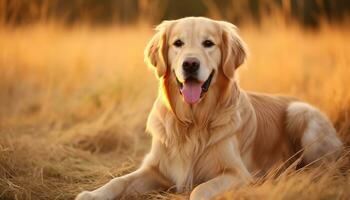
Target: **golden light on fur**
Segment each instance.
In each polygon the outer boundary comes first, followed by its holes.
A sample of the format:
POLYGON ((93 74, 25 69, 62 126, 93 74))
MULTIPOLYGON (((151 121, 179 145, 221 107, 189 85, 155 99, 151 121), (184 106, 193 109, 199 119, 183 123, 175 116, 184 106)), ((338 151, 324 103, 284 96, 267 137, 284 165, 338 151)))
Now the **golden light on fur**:
POLYGON ((317 109, 295 98, 246 92, 239 87, 234 78, 235 70, 244 62, 247 52, 243 42, 236 32, 234 25, 227 22, 217 21, 201 17, 190 17, 162 23, 157 27, 157 31, 145 49, 145 62, 156 70, 161 88, 158 96, 148 117, 147 130, 152 136, 152 146, 141 165, 135 172, 113 179, 101 187, 92 191, 84 191, 77 196, 76 200, 112 199, 159 190, 175 188, 177 192, 190 192, 190 200, 209 200, 227 191, 247 185, 260 176, 264 176, 273 168, 289 161, 302 151, 301 155, 291 161, 300 159, 300 165, 308 165, 319 160, 332 163, 341 156, 343 145, 328 118, 317 109))
MULTIPOLYGON (((150 146, 150 139, 144 132, 146 120, 153 102, 156 97, 158 83, 150 71, 144 66, 142 53, 148 41, 153 36, 152 27, 144 26, 97 28, 81 27, 63 28, 56 24, 40 25, 15 29, 3 27, 0 31, 0 84, 0 152, 0 181, 1 199, 72 199, 83 190, 93 190, 103 185, 111 179, 131 172, 138 168, 150 146)), ((349 62, 349 31, 343 27, 324 25, 317 31, 309 32, 298 26, 286 26, 279 24, 273 24, 269 22, 258 28, 254 25, 246 25, 240 28, 239 33, 249 48, 250 57, 247 61, 248 68, 241 67, 235 73, 240 75, 240 87, 248 90, 272 93, 283 93, 306 100, 326 113, 336 127, 339 135, 345 143, 349 142, 349 119, 348 115, 350 98, 348 89, 350 68, 346 67, 349 62)), ((256 180, 250 185, 234 189, 230 192, 221 194, 223 199, 241 198, 256 199, 282 199, 295 198, 304 199, 312 197, 316 199, 337 197, 347 199, 350 195, 348 188, 350 187, 348 154, 344 154, 338 162, 321 166, 295 170, 295 163, 281 172, 285 165, 279 165, 271 170, 267 175, 256 180)), ((146 194, 134 199, 188 199, 188 193, 179 194, 166 192, 146 194)), ((222 118, 211 125, 217 127, 226 123, 227 118, 222 118)), ((215 92, 216 81, 210 88, 209 92, 215 92)), ((162 184, 168 184, 161 177, 157 177, 162 184)), ((155 170, 149 172, 155 177, 155 170)), ((168 114, 159 116, 166 119, 168 114)), ((162 135, 154 136, 160 139, 162 135)))

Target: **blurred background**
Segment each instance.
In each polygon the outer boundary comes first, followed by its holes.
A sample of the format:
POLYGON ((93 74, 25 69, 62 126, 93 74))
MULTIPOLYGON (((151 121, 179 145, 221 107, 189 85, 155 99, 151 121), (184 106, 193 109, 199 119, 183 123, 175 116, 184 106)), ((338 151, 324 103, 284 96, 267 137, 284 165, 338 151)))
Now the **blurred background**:
POLYGON ((58 21, 64 24, 69 25, 81 23, 87 23, 96 25, 127 24, 147 21, 153 23, 158 23, 162 20, 167 19, 175 19, 187 16, 206 16, 225 19, 239 25, 246 22, 253 22, 259 24, 264 17, 276 16, 278 14, 287 22, 295 21, 307 27, 317 27, 321 21, 325 21, 332 23, 340 23, 345 21, 350 10, 350 3, 346 0, 305 0, 301 1, 295 0, 235 0, 193 0, 189 1, 183 0, 174 1, 168 0, 1 0, 0 6, 1 16, 1 23, 8 25, 21 25, 31 23, 54 21, 58 21))
MULTIPOLYGON (((71 199, 82 190, 96 188, 113 177, 132 171, 138 166, 150 145, 150 138, 145 132, 145 122, 158 91, 157 81, 152 70, 147 68, 143 61, 143 49, 154 33, 153 28, 163 20, 192 16, 205 16, 216 19, 230 21, 238 26, 240 35, 247 44, 250 54, 244 66, 239 68, 237 78, 242 89, 295 96, 316 106, 326 113, 334 124, 340 136, 347 145, 350 141, 350 39, 350 1, 344 0, 186 0, 0 0, 0 199, 71 199)), ((336 170, 324 170, 320 173, 307 172, 273 182, 265 181, 256 186, 246 188, 249 192, 235 193, 236 197, 257 199, 307 199, 311 193, 323 197, 328 195, 350 197, 348 167, 343 169, 341 178, 332 178, 336 170)), ((184 199, 182 195, 159 194, 140 198, 145 199, 184 199)))

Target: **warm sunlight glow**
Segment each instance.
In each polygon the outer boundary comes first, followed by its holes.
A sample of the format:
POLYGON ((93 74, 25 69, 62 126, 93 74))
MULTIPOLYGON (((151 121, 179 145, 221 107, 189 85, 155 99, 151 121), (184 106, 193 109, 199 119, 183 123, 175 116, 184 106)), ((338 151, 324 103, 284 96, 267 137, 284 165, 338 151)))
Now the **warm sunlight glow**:
MULTIPOLYGON (((143 51, 154 32, 154 25, 165 19, 191 15, 203 15, 237 24, 239 34, 248 46, 249 56, 244 66, 238 69, 240 87, 250 91, 276 93, 293 96, 313 104, 329 116, 340 138, 348 145, 350 141, 350 29, 348 18, 337 18, 350 14, 336 6, 329 8, 320 6, 322 1, 313 1, 319 10, 293 12, 293 1, 281 0, 278 5, 261 1, 260 6, 249 5, 249 1, 230 1, 228 6, 211 0, 181 1, 138 0, 128 1, 113 0, 101 1, 48 1, 39 6, 41 1, 12 1, 0 0, 0 199, 72 199, 79 191, 97 188, 111 179, 135 170, 151 147, 151 139, 145 132, 147 118, 159 89, 167 107, 171 110, 164 87, 158 88, 158 81, 163 82, 163 78, 157 79, 144 62, 143 51), (335 15, 338 8, 343 15, 335 15), (326 16, 336 16, 329 20, 326 16)), ((271 174, 248 187, 244 187, 232 193, 222 194, 229 199, 236 197, 240 199, 307 199, 311 193, 317 199, 349 199, 350 175, 348 154, 342 160, 324 169, 294 171, 290 170, 277 179, 271 174)), ((170 194, 166 193, 151 193, 139 199, 188 199, 188 194, 170 194)))

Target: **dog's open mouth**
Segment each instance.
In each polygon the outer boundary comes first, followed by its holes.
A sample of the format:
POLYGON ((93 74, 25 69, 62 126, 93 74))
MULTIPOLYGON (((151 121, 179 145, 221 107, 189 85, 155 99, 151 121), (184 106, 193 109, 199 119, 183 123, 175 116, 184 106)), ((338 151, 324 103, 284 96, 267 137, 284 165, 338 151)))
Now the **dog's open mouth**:
POLYGON ((205 82, 201 82, 196 79, 197 78, 190 77, 186 79, 183 83, 178 80, 176 76, 175 76, 180 89, 180 92, 183 96, 185 101, 190 104, 194 104, 198 102, 203 95, 207 92, 209 88, 214 74, 214 70, 213 70, 206 81, 205 82))

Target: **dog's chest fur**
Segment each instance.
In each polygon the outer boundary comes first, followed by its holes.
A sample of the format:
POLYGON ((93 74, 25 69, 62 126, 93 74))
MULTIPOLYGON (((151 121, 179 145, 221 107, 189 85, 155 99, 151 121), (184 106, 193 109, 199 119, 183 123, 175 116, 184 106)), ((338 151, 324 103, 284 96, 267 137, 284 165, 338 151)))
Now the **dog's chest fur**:
POLYGON ((240 156, 235 154, 239 152, 234 143, 235 137, 234 135, 235 131, 232 127, 233 121, 223 123, 211 128, 205 127, 200 128, 193 125, 185 130, 182 130, 176 127, 175 123, 164 123, 167 124, 172 124, 173 126, 167 127, 163 127, 158 120, 152 121, 152 118, 149 122, 148 127, 152 133, 155 153, 157 156, 157 161, 156 165, 158 165, 161 173, 171 181, 179 192, 192 190, 191 189, 195 186, 211 179, 223 172, 228 166, 237 166, 236 159, 240 156), (179 131, 186 136, 179 141, 175 136, 180 134, 174 131, 179 131), (187 131, 185 133, 180 131, 187 131))
POLYGON ((198 161, 199 156, 192 144, 188 143, 183 145, 184 146, 174 149, 168 149, 169 151, 168 157, 162 160, 163 165, 164 167, 162 171, 169 177, 176 187, 177 191, 181 192, 190 190, 196 182, 196 171, 195 166, 197 159, 198 161))
MULTIPOLYGON (((234 142, 236 138, 235 133, 239 128, 237 125, 241 124, 241 114, 236 110, 214 118, 215 120, 209 122, 204 127, 203 124, 197 127, 194 123, 184 127, 180 125, 172 113, 168 111, 165 107, 161 106, 156 102, 148 119, 147 130, 152 134, 153 140, 152 149, 155 156, 154 165, 159 166, 160 172, 172 182, 178 191, 190 190, 196 185, 209 180, 215 177, 230 167, 234 167, 242 164, 240 159, 238 162, 236 158, 240 158, 239 153, 238 145, 234 142)), ((234 108, 227 108, 228 111, 234 108)))
MULTIPOLYGON (((214 149, 208 148, 208 144, 200 142, 200 139, 193 137, 194 138, 189 137, 186 142, 178 146, 175 145, 171 146, 164 147, 167 155, 160 160, 161 171, 175 184, 177 191, 181 192, 191 190, 195 186, 216 176, 220 173, 220 167, 217 167, 219 163, 215 160, 210 160, 208 155, 216 158, 220 155, 214 155, 220 153, 214 149)), ((188 133, 194 135, 199 132, 198 131, 195 133, 188 133)))

